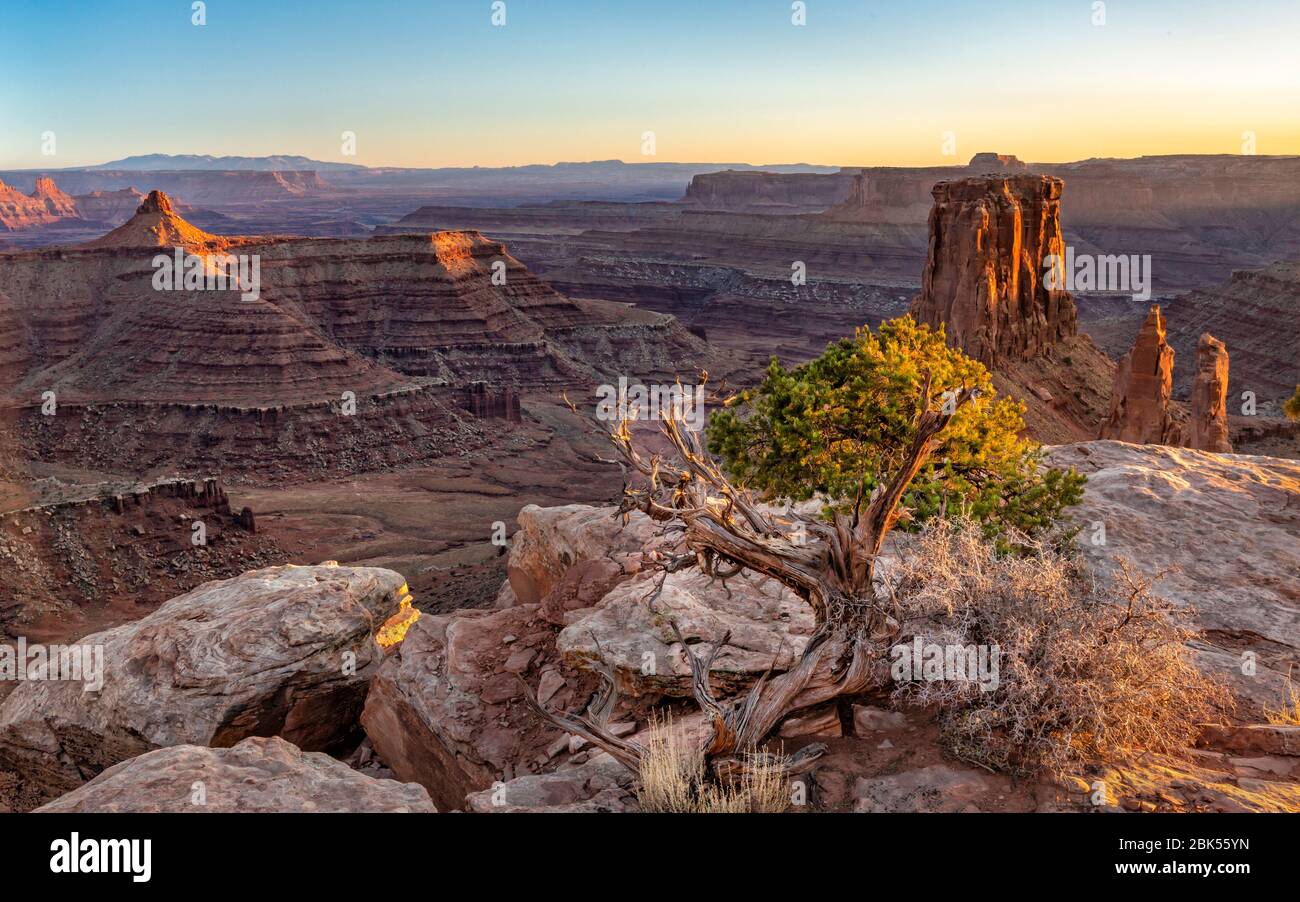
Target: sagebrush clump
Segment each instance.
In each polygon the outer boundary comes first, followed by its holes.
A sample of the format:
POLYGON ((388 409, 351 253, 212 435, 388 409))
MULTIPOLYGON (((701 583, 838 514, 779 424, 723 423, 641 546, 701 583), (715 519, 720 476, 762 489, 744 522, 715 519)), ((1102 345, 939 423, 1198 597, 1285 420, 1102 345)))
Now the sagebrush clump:
POLYGON ((1112 579, 1094 579, 1080 557, 1059 547, 1018 536, 1023 554, 1001 554, 974 523, 934 520, 902 550, 892 589, 905 610, 904 636, 945 636, 944 642, 997 646, 998 680, 990 692, 975 683, 949 680, 903 682, 895 690, 896 699, 939 707, 944 740, 957 756, 997 770, 1019 773, 1058 772, 1082 761, 1111 760, 1132 749, 1171 753, 1191 745, 1200 725, 1231 704, 1227 690, 1195 667, 1185 643, 1194 635, 1184 624, 1188 613, 1151 593, 1151 584, 1122 559, 1112 579))

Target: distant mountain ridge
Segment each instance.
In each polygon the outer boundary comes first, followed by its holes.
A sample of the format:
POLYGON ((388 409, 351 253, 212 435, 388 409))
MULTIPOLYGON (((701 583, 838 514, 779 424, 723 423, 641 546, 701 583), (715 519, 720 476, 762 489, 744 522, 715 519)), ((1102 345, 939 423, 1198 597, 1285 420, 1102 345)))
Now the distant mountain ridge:
POLYGON ((368 168, 357 164, 318 161, 299 155, 275 155, 258 157, 236 156, 148 154, 132 156, 84 168, 91 170, 127 170, 140 171, 205 170, 228 171, 246 170, 273 171, 334 171, 359 170, 368 168))
POLYGON ((539 163, 497 167, 489 166, 405 167, 380 166, 372 167, 356 164, 321 161, 298 155, 275 155, 255 157, 184 154, 144 154, 79 168, 83 170, 120 171, 229 171, 246 170, 269 171, 340 171, 469 173, 491 171, 522 173, 585 170, 595 173, 624 170, 629 168, 664 171, 730 169, 744 171, 827 173, 838 172, 841 167, 806 163, 766 164, 649 161, 630 163, 621 160, 563 161, 552 164, 539 163))

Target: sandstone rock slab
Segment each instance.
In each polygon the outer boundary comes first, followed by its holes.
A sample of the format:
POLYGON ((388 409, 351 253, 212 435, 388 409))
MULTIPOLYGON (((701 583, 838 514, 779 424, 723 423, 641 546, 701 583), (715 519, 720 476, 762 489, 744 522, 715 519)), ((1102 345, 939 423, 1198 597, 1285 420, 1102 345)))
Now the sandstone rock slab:
POLYGON ((637 811, 632 773, 603 752, 583 763, 544 774, 522 776, 469 795, 465 801, 466 810, 481 813, 519 813, 523 812, 568 813, 603 813, 637 811))
POLYGON ((1056 446, 1048 450, 1047 461, 1054 467, 1074 466, 1088 477, 1082 503, 1066 511, 1081 528, 1079 548, 1103 573, 1113 568, 1117 555, 1131 559, 1146 576, 1166 575, 1153 587, 1158 594, 1197 611, 1195 623, 1203 631, 1196 648, 1204 668, 1225 678, 1245 705, 1238 716, 1262 719, 1263 709, 1281 705, 1288 667, 1300 654, 1300 514, 1300 462, 1276 458, 1217 454, 1165 446, 1102 441, 1056 446), (1254 674, 1243 673, 1249 655, 1254 655, 1254 674))
POLYGON ((442 811, 461 807, 467 794, 488 788, 495 782, 523 774, 562 733, 542 722, 524 705, 519 679, 538 686, 542 672, 557 673, 564 683, 552 692, 550 707, 571 707, 584 702, 594 687, 593 676, 555 668, 554 627, 541 617, 536 605, 523 605, 500 610, 468 610, 446 615, 423 616, 408 631, 402 643, 390 652, 371 685, 360 721, 379 756, 401 780, 421 783, 442 811), (522 673, 510 672, 505 665, 524 648, 535 653, 522 673))
POLYGON ((250 737, 229 748, 216 749, 186 744, 159 749, 114 765, 85 785, 37 809, 41 812, 256 813, 287 812, 342 813, 346 812, 431 813, 437 811, 420 785, 368 777, 323 753, 305 751, 277 737, 250 737))
POLYGON ((667 575, 658 591, 658 575, 621 582, 590 612, 571 622, 558 636, 555 647, 576 667, 597 659, 616 668, 621 690, 632 695, 661 694, 690 697, 690 667, 685 648, 677 639, 671 624, 675 622, 687 645, 708 646, 730 631, 731 639, 715 660, 712 675, 714 690, 719 693, 741 690, 769 668, 785 671, 800 655, 813 629, 813 614, 809 606, 778 582, 746 572, 727 580, 725 585, 690 570, 667 575))
POLYGON ((631 513, 627 525, 622 524, 615 516, 613 508, 573 504, 546 508, 530 504, 521 509, 517 517, 520 528, 511 536, 511 550, 508 563, 508 578, 518 604, 538 604, 573 565, 585 561, 605 561, 613 563, 628 556, 636 556, 656 546, 659 528, 650 518, 638 512, 631 513))

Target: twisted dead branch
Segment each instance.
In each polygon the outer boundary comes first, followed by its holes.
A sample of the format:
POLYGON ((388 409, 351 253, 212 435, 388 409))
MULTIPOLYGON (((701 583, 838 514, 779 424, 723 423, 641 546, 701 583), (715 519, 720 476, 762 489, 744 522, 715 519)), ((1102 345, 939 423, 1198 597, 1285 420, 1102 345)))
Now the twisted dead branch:
MULTIPOLYGON (((608 435, 624 467, 625 487, 617 513, 625 519, 635 510, 680 533, 682 552, 657 562, 665 574, 695 566, 704 574, 723 581, 746 570, 778 580, 813 608, 815 630, 796 663, 782 674, 765 673, 742 698, 724 701, 713 696, 709 676, 715 658, 730 638, 724 635, 702 658, 687 646, 675 623, 671 624, 691 664, 693 698, 710 721, 712 732, 703 752, 716 779, 728 779, 755 760, 778 761, 787 774, 805 771, 825 749, 816 743, 791 756, 771 756, 758 748, 775 726, 793 711, 867 689, 880 679, 876 665, 901 629, 897 599, 875 586, 875 564, 885 538, 901 516, 900 504, 906 490, 936 448, 939 434, 977 391, 965 387, 937 398, 927 377, 918 396, 913 435, 894 473, 862 475, 883 477, 871 498, 857 497, 847 510, 836 510, 828 521, 790 512, 803 540, 789 535, 788 527, 763 509, 749 491, 732 483, 704 447, 699 433, 692 431, 670 411, 659 427, 675 454, 671 460, 642 454, 632 436, 633 410, 608 435)), ((637 744, 613 736, 605 726, 615 703, 616 677, 613 668, 602 661, 595 665, 604 683, 581 717, 547 710, 527 691, 527 702, 543 717, 561 729, 581 736, 636 771, 643 751, 637 744)))

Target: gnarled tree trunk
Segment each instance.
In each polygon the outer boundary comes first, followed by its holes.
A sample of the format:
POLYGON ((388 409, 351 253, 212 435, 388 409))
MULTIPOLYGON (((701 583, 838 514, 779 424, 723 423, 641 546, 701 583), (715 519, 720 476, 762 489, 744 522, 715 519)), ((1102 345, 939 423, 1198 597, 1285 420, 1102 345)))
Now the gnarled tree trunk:
MULTIPOLYGON (((757 749, 774 727, 791 712, 844 695, 861 693, 884 675, 877 666, 901 629, 895 602, 877 591, 874 567, 885 537, 898 519, 903 493, 934 450, 936 438, 959 408, 974 397, 974 389, 962 389, 935 410, 928 379, 921 392, 914 435, 898 469, 869 500, 858 498, 849 511, 835 512, 830 522, 794 515, 805 541, 791 537, 773 517, 761 510, 747 491, 732 485, 701 445, 699 436, 670 416, 661 427, 677 454, 677 460, 644 459, 634 446, 627 420, 610 437, 626 463, 641 479, 641 484, 625 486, 622 513, 638 509, 656 520, 683 529, 683 553, 661 565, 665 575, 692 565, 721 580, 747 569, 779 580, 814 608, 815 630, 799 660, 786 673, 764 675, 743 698, 723 701, 713 696, 709 681, 710 665, 729 637, 725 636, 702 658, 688 649, 694 698, 712 722, 713 732, 703 751, 714 774, 725 779, 763 755, 757 749)), ((606 727, 614 702, 614 673, 604 668, 605 684, 581 717, 544 710, 528 692, 526 698, 540 714, 563 729, 581 735, 634 770, 639 766, 641 747, 611 734, 606 727)), ((804 770, 825 748, 816 744, 778 762, 789 772, 804 770)))

